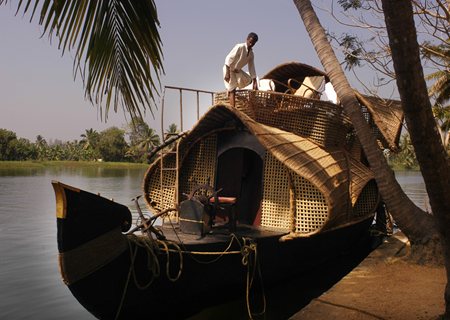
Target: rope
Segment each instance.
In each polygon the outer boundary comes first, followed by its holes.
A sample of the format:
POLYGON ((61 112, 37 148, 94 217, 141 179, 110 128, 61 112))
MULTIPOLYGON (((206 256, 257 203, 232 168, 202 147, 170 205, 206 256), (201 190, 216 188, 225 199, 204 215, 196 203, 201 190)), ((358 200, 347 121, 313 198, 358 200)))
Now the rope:
POLYGON ((235 240, 237 241, 240 246, 239 240, 233 232, 230 236, 230 241, 228 245, 223 252, 202 252, 192 251, 186 250, 186 249, 183 242, 180 238, 171 220, 169 220, 171 226, 181 246, 183 250, 182 252, 188 254, 192 260, 193 259, 196 262, 200 264, 211 264, 216 262, 221 259, 224 255, 231 254, 238 254, 242 252, 240 251, 229 251, 231 248, 234 241, 235 240), (198 259, 194 257, 194 254, 199 255, 219 255, 219 256, 211 260, 207 261, 203 261, 198 259))
POLYGON ((134 249, 135 251, 135 256, 139 246, 140 247, 146 249, 147 255, 147 269, 152 273, 152 277, 146 284, 142 285, 137 281, 134 265, 134 259, 132 260, 130 265, 130 269, 132 269, 132 273, 134 282, 137 288, 141 290, 145 290, 153 283, 154 279, 160 276, 160 267, 158 259, 155 253, 155 250, 152 242, 146 241, 147 238, 134 236, 127 238, 132 241, 135 245, 134 249))
MULTIPOLYGON (((192 251, 180 250, 180 252, 184 254, 199 255, 219 255, 237 254, 241 254, 241 253, 240 249, 239 251, 210 251, 206 252, 198 251, 192 251)), ((170 249, 168 249, 168 251, 173 252, 178 252, 178 250, 170 249)), ((204 262, 200 261, 198 262, 201 263, 206 263, 204 262)), ((207 263, 209 263, 210 262, 206 262, 207 263)))
POLYGON ((124 303, 126 294, 128 289, 131 276, 133 276, 133 280, 135 285, 137 289, 143 290, 147 289, 153 282, 155 278, 159 277, 160 273, 160 269, 159 262, 150 243, 141 238, 133 234, 127 237, 130 256, 130 265, 126 281, 124 287, 122 295, 116 314, 115 319, 118 319, 119 316, 124 303), (146 284, 142 285, 137 281, 136 272, 134 266, 135 260, 137 253, 139 247, 146 249, 147 255, 147 269, 151 272, 152 276, 150 280, 146 284), (133 242, 134 246, 131 246, 133 242))
POLYGON ((129 283, 132 273, 134 273, 134 262, 136 257, 137 249, 137 245, 134 246, 134 251, 131 245, 131 243, 130 238, 126 238, 128 239, 128 244, 130 256, 130 266, 122 295, 118 308, 116 312, 115 319, 118 319, 119 316, 124 302, 129 283))
POLYGON ((130 255, 130 266, 121 299, 114 319, 118 319, 124 303, 131 276, 137 289, 143 290, 147 289, 160 274, 160 267, 158 258, 155 252, 165 252, 166 256, 166 275, 169 281, 174 282, 180 278, 183 270, 183 254, 187 254, 196 262, 202 264, 210 264, 216 262, 225 255, 232 254, 242 254, 241 264, 247 268, 246 281, 246 302, 249 319, 253 320, 253 316, 260 316, 266 313, 266 301, 261 271, 257 255, 257 245, 252 239, 244 237, 240 240, 234 233, 230 234, 230 240, 224 251, 214 252, 208 252, 190 251, 186 249, 171 221, 170 223, 180 244, 173 241, 155 239, 149 235, 148 237, 139 237, 134 234, 129 234, 127 238, 130 255), (144 284, 140 284, 137 278, 135 268, 135 261, 137 254, 138 248, 143 248, 147 254, 147 269, 152 275, 150 280, 144 284), (256 272, 258 272, 260 283, 262 290, 262 302, 263 306, 261 311, 257 313, 253 312, 251 306, 250 298, 256 272), (178 253, 180 263, 178 271, 176 275, 172 276, 170 272, 171 253, 178 253), (194 257, 194 255, 219 255, 208 261, 203 261, 194 257), (240 251, 229 251, 235 241, 240 247, 240 251))
POLYGON ((265 314, 266 310, 266 301, 263 282, 259 262, 257 258, 257 244, 252 241, 252 239, 242 238, 243 244, 241 248, 242 260, 242 264, 247 267, 246 284, 246 298, 247 312, 250 320, 253 320, 253 316, 261 316, 265 314), (263 306, 261 312, 252 312, 251 308, 250 295, 253 284, 254 278, 257 269, 260 281, 260 285, 262 289, 262 302, 263 306))
POLYGON ((180 248, 177 243, 170 241, 166 240, 166 241, 157 240, 159 244, 163 245, 164 248, 166 253, 167 258, 166 267, 166 274, 168 279, 173 282, 177 281, 180 277, 182 273, 183 267, 183 255, 180 248), (178 252, 180 261, 180 264, 178 272, 176 276, 175 277, 171 277, 170 272, 170 252, 175 252, 173 251, 178 252), (177 249, 175 250, 169 250, 169 244, 171 244, 177 249))

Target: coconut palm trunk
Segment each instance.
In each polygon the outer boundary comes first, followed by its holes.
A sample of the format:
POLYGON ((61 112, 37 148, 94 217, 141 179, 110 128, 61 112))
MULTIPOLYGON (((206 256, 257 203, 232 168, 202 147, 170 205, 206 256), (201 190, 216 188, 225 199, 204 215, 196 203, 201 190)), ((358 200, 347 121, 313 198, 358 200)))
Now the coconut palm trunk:
POLYGON ((368 124, 364 118, 358 102, 352 89, 328 40, 325 32, 309 0, 294 0, 294 3, 298 10, 320 60, 343 106, 344 111, 349 117, 355 129, 371 168, 373 170, 380 193, 388 209, 401 229, 413 244, 423 244, 435 241, 436 235, 434 224, 432 216, 426 213, 415 205, 405 194, 396 180, 393 172, 388 165, 386 160, 373 135, 368 124))
MULTIPOLYGON (((413 8, 410 0, 382 0, 382 3, 396 77, 397 84, 401 99, 406 121, 410 135, 425 183, 431 206, 444 249, 444 255, 447 273, 447 279, 450 279, 450 173, 449 158, 441 141, 432 112, 432 108, 423 74, 423 70, 420 60, 420 55, 413 15, 413 8)), ((445 319, 450 319, 450 286, 447 281, 445 297, 446 305, 445 319)))

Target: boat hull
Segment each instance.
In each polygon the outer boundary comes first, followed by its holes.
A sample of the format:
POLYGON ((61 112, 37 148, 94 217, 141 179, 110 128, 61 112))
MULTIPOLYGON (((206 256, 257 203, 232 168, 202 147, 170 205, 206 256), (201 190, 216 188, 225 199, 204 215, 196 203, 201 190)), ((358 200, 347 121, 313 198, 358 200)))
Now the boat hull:
MULTIPOLYGON (((266 290, 312 271, 314 267, 349 250, 362 239, 367 238, 367 232, 372 222, 372 216, 341 227, 307 237, 299 237, 280 242, 281 233, 269 233, 252 237, 250 233, 238 228, 234 234, 208 235, 200 240, 174 244, 169 241, 152 244, 143 237, 123 234, 124 226, 129 224, 130 217, 123 206, 98 196, 54 182, 56 194, 65 199, 65 214, 58 214, 58 243, 61 270, 63 278, 72 293, 87 310, 99 319, 130 319, 140 317, 159 319, 182 319, 194 314, 207 307, 242 298, 255 291, 266 290)), ((167 230, 168 235, 174 231, 167 230)))

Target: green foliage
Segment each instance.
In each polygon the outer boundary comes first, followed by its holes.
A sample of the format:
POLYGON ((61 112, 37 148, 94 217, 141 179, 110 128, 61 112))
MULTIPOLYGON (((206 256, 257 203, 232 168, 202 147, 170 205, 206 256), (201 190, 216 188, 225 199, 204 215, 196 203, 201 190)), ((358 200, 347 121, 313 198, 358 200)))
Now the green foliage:
POLYGON ((345 53, 345 59, 344 57, 345 65, 345 69, 350 70, 354 67, 361 67, 361 56, 363 52, 361 43, 356 36, 352 36, 346 33, 340 40, 340 44, 343 49, 345 53))
POLYGON ((125 140, 125 131, 120 129, 116 127, 112 127, 100 132, 98 144, 98 150, 102 159, 105 161, 109 161, 120 162, 124 161, 126 152, 128 148, 128 146, 125 140))
MULTIPOLYGON (((340 58, 346 69, 351 70, 355 73, 367 73, 366 69, 370 69, 373 75, 374 80, 372 85, 366 81, 362 84, 368 92, 378 92, 380 87, 393 84, 396 77, 392 62, 392 58, 381 1, 371 0, 337 0, 338 9, 334 8, 334 1, 330 1, 330 8, 331 16, 341 25, 346 26, 348 30, 353 30, 358 36, 349 36, 345 30, 341 36, 330 32, 330 40, 335 42, 339 46, 339 50, 342 55, 340 58)), ((425 70, 429 68, 437 70, 436 75, 442 80, 442 76, 448 76, 449 68, 448 60, 449 56, 448 0, 429 0, 425 1, 412 1, 415 23, 418 36, 418 41, 422 54, 422 64, 425 70)))
POLYGON ((37 152, 36 148, 29 140, 22 138, 17 139, 16 133, 5 129, 0 129, 0 161, 20 160, 24 160, 36 157, 37 152))
POLYGON ((4 161, 7 160, 12 160, 11 155, 11 142, 18 139, 15 133, 11 131, 4 129, 0 129, 0 160, 4 161))
POLYGON ((179 131, 176 124, 174 123, 171 123, 165 133, 165 139, 167 139, 174 135, 178 134, 179 132, 179 131))
POLYGON ((151 128, 141 118, 137 118, 130 124, 129 129, 128 135, 130 142, 130 147, 127 153, 127 157, 131 158, 134 162, 146 162, 147 158, 147 154, 154 148, 160 145, 160 137, 156 134, 155 130, 151 128))
POLYGON ((20 139, 16 139, 12 140, 9 146, 10 151, 9 149, 10 154, 9 155, 10 159, 7 160, 16 160, 23 161, 31 158, 35 158, 37 154, 37 151, 34 145, 28 140, 23 138, 18 138, 20 139))
POLYGON ((400 141, 399 146, 400 151, 390 157, 389 162, 390 166, 396 169, 404 169, 411 170, 409 169, 417 170, 419 167, 416 157, 414 149, 409 134, 402 134, 400 141))
MULTIPOLYGON (((37 16, 45 34, 51 37, 56 36, 63 54, 67 51, 71 51, 74 58, 74 74, 80 73, 85 87, 85 95, 93 104, 98 106, 106 118, 111 106, 116 112, 120 105, 125 111, 129 112, 132 118, 141 116, 141 109, 148 109, 152 112, 155 98, 160 88, 160 74, 164 72, 162 64, 162 44, 159 34, 159 23, 156 6, 153 0, 118 0, 114 1, 104 0, 90 0, 83 1, 27 0, 17 2, 17 12, 27 13, 31 12, 30 22, 37 16)), ((0 0, 0 5, 8 3, 8 0, 0 0)))
POLYGON ((450 47, 449 43, 444 43, 437 46, 433 46, 428 43, 422 47, 422 52, 424 57, 430 60, 434 61, 442 66, 442 68, 426 76, 425 80, 432 80, 434 81, 432 85, 429 89, 429 95, 435 98, 435 103, 444 106, 449 102, 450 98, 450 47))
POLYGON ((98 150, 98 146, 100 135, 97 131, 92 128, 88 129, 86 129, 84 134, 80 134, 82 139, 80 143, 82 147, 85 152, 85 156, 86 160, 94 160, 100 158, 100 154, 98 150))
POLYGON ((341 5, 345 12, 346 11, 350 9, 360 9, 362 6, 362 0, 338 0, 338 4, 341 5))
POLYGON ((110 162, 112 161, 121 162, 126 160, 130 162, 147 163, 147 153, 160 143, 160 139, 153 129, 149 128, 147 124, 140 120, 139 130, 134 129, 127 132, 116 127, 111 127, 99 133, 93 129, 86 129, 85 133, 81 134, 82 140, 64 141, 56 140, 49 143, 40 135, 37 136, 35 142, 33 143, 26 139, 17 137, 16 133, 5 129, 0 129, 0 161, 27 161, 31 160, 46 161, 95 161, 99 159, 110 162), (128 145, 125 139, 125 134, 132 136, 134 144, 128 145))

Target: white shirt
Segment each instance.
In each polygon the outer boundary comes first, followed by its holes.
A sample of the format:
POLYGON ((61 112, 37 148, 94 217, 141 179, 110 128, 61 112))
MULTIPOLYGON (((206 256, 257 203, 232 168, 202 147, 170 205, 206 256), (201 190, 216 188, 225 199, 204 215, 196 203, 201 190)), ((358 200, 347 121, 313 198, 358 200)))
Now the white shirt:
POLYGON ((254 62, 254 57, 253 50, 248 50, 246 42, 235 45, 235 46, 225 58, 225 65, 229 66, 231 71, 237 70, 241 70, 244 66, 248 64, 248 70, 252 78, 256 78, 256 74, 254 62))

